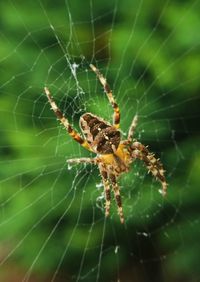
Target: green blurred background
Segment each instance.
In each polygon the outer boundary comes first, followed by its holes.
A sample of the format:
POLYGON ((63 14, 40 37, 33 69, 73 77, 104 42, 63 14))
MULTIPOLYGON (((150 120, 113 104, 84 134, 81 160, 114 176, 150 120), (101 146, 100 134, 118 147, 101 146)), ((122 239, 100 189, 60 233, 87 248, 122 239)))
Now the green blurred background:
POLYGON ((1 41, 0 48, 0 134, 1 165, 0 176, 0 281, 104 281, 200 281, 199 261, 200 257, 199 179, 200 169, 199 129, 200 117, 199 107, 200 78, 200 1, 129 1, 79 1, 5 1, 0 3, 0 37, 1 41), (110 219, 104 221, 102 189, 99 185, 100 177, 96 168, 82 165, 71 168, 66 165, 67 158, 93 155, 74 143, 55 119, 42 90, 45 84, 49 87, 60 107, 77 129, 80 115, 86 111, 90 111, 110 121, 113 112, 94 74, 90 71, 88 66, 91 62, 99 67, 105 75, 113 89, 121 110, 122 116, 121 129, 126 132, 135 113, 139 114, 139 122, 135 137, 145 144, 160 157, 164 165, 169 186, 167 198, 163 200, 158 191, 161 185, 154 181, 140 162, 134 164, 129 174, 123 176, 120 180, 121 191, 126 222, 125 226, 121 226, 113 199, 110 219), (71 68, 78 65, 77 71, 74 77, 71 68))

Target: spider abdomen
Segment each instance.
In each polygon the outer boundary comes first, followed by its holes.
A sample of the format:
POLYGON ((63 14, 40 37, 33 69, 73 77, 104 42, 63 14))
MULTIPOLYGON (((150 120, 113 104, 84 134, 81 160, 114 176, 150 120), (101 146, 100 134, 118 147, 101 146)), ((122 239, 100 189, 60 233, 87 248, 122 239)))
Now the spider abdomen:
POLYGON ((116 128, 115 126, 112 126, 108 123, 102 119, 90 113, 85 113, 87 114, 82 115, 80 119, 80 126, 85 136, 87 141, 93 149, 95 151, 100 154, 107 154, 112 153, 118 148, 120 141, 120 133, 116 128))

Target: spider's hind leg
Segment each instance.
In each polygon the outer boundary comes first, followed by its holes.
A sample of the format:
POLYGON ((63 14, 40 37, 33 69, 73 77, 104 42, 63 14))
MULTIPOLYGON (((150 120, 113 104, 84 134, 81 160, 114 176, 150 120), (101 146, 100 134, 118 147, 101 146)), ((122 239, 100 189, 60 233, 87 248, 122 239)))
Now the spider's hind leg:
POLYGON ((110 186, 108 178, 108 175, 106 170, 103 165, 99 165, 99 168, 102 179, 103 184, 104 188, 105 200, 106 201, 105 204, 105 213, 106 217, 109 216, 110 210, 111 194, 110 190, 110 186))
POLYGON ((147 148, 142 144, 136 141, 131 145, 131 149, 134 151, 132 153, 133 157, 143 160, 146 165, 148 169, 153 175, 156 178, 161 182, 162 186, 162 195, 165 196, 167 191, 167 185, 166 180, 164 174, 165 171, 164 171, 162 163, 157 159, 154 157, 154 154, 149 152, 147 148))
POLYGON ((122 203, 120 194, 120 190, 118 185, 117 183, 116 176, 114 174, 110 174, 109 177, 110 181, 111 181, 114 193, 114 194, 118 208, 118 212, 120 219, 120 220, 123 225, 124 221, 124 216, 122 207, 122 203))

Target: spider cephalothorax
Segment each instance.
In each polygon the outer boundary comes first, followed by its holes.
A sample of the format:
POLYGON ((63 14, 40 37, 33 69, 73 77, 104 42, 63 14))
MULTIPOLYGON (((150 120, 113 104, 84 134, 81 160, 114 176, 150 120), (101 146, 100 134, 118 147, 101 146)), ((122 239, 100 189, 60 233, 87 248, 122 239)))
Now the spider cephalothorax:
POLYGON ((90 113, 83 114, 80 118, 80 127, 85 138, 84 140, 73 128, 57 106, 52 97, 47 87, 45 87, 45 92, 53 110, 72 138, 82 145, 85 148, 97 154, 96 158, 86 158, 70 159, 66 161, 69 163, 90 163, 98 165, 104 187, 105 201, 105 213, 107 217, 109 214, 111 197, 110 186, 112 186, 118 208, 121 223, 124 223, 124 218, 119 187, 117 183, 117 178, 124 172, 128 172, 131 163, 136 159, 143 160, 148 170, 162 183, 162 194, 165 195, 167 188, 167 184, 165 179, 163 167, 160 161, 153 156, 155 155, 148 151, 147 147, 136 140, 133 141, 133 136, 135 128, 137 124, 137 116, 134 117, 129 130, 127 140, 121 140, 119 128, 120 116, 119 107, 115 101, 109 86, 106 80, 96 67, 91 64, 90 67, 96 74, 105 91, 114 111, 113 120, 113 126, 101 118, 90 113))

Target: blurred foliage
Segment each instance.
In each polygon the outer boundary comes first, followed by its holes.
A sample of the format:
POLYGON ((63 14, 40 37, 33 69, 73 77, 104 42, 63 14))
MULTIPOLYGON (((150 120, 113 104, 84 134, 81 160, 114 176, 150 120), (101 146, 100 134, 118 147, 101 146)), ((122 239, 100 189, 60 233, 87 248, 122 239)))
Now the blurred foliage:
POLYGON ((79 1, 0 2, 1 19, 0 48, 1 63, 0 76, 0 97, 1 101, 0 120, 1 136, 0 140, 1 162, 0 201, 1 205, 0 238, 1 273, 3 281, 8 281, 9 269, 19 267, 24 275, 29 268, 33 281, 47 281, 56 274, 56 281, 71 281, 80 274, 85 281, 95 281, 100 270, 100 281, 150 281, 197 281, 200 275, 198 266, 200 249, 199 188, 200 160, 199 138, 200 46, 200 1, 130 1, 86 1, 83 8, 83 1, 79 1), (99 67, 106 76, 113 88, 122 113, 122 132, 126 132, 135 112, 140 116, 136 137, 162 157, 169 184, 169 192, 165 201, 157 192, 159 186, 150 176, 146 176, 146 170, 140 163, 134 164, 130 173, 121 178, 124 207, 127 223, 125 227, 120 225, 114 204, 112 205, 111 216, 104 229, 102 201, 97 200, 101 193, 95 186, 100 180, 97 169, 89 166, 81 166, 68 169, 65 163, 66 158, 91 155, 71 140, 62 128, 58 126, 46 100, 43 90, 45 84, 49 85, 58 103, 77 128, 80 115, 87 110, 108 119, 112 112, 106 100, 99 94, 102 90, 93 74, 86 69, 91 61, 99 67), (83 94, 72 75, 67 61, 79 63, 78 82, 85 91, 83 94))

